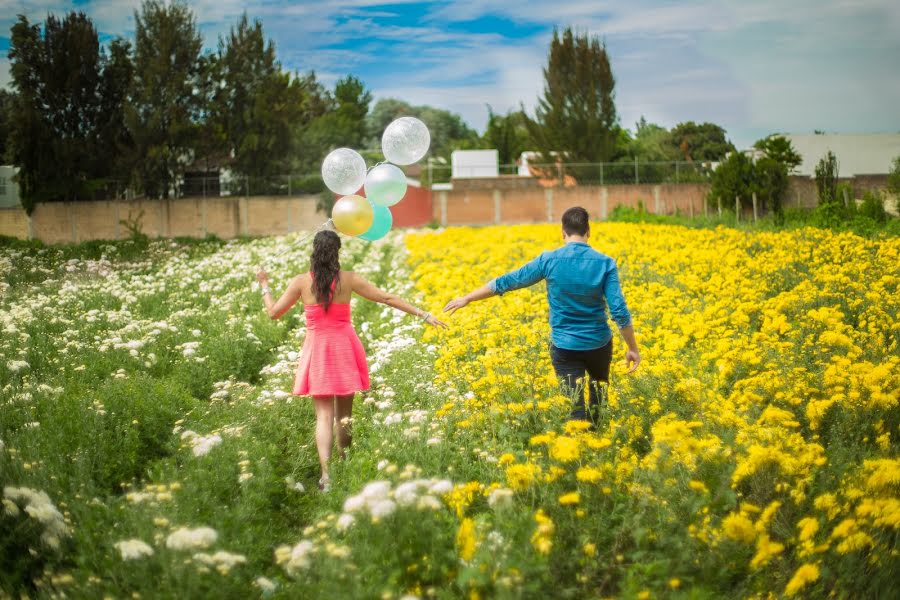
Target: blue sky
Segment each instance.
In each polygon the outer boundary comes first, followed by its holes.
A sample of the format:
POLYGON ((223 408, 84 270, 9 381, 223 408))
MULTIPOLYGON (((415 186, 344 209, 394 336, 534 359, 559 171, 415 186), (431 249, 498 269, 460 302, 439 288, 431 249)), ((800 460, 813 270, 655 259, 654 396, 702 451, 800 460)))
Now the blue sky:
MULTIPOLYGON (((742 148, 768 133, 825 131, 855 133, 900 131, 900 3, 895 0, 779 0, 693 0, 684 2, 584 0, 455 0, 383 3, 372 0, 328 0, 292 2, 284 0, 189 0, 209 49, 243 12, 261 19, 267 35, 275 41, 278 55, 285 67, 303 72, 313 69, 326 84, 350 72, 361 78, 376 98, 397 97, 414 104, 429 104, 458 112, 474 127, 483 132, 489 103, 497 113, 523 105, 530 111, 543 87, 542 72, 553 27, 570 26, 601 37, 606 42, 617 81, 616 94, 621 123, 631 129, 640 116, 669 127, 683 120, 711 121, 724 126, 730 139, 742 148)), ((33 21, 77 7, 91 15, 104 37, 133 34, 133 12, 140 0, 0 0, 0 84, 8 83, 8 29, 19 12, 33 21)))

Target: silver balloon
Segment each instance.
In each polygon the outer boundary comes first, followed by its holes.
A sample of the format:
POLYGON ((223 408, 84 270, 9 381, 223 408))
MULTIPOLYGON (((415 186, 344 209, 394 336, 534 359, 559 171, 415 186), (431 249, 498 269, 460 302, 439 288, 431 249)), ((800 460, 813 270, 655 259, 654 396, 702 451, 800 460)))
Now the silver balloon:
POLYGON ((398 165, 408 165, 417 162, 427 153, 430 143, 430 134, 425 124, 421 121, 413 117, 403 117, 394 121, 386 128, 382 138, 382 147, 383 153, 387 160, 398 165))
POLYGON ((321 171, 324 182, 329 189, 336 194, 347 195, 356 193, 364 184, 366 177, 366 163, 362 156, 354 150, 347 148, 340 148, 329 153, 323 162, 321 171))
POLYGON ((365 184, 366 197, 375 204, 387 207, 397 204, 404 196, 407 190, 407 184, 406 177, 402 170, 392 164, 382 164, 373 168, 366 177, 365 184))

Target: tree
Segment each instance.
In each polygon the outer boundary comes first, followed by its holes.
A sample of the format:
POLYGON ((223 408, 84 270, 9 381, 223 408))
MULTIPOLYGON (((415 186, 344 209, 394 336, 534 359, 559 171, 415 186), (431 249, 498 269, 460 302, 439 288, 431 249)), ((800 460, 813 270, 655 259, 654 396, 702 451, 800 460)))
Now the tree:
POLYGON ((484 143, 487 147, 497 149, 501 166, 516 163, 522 152, 528 149, 528 132, 525 114, 521 111, 511 111, 504 115, 495 114, 490 106, 488 106, 489 119, 484 136, 484 143))
POLYGON ((413 106, 401 100, 388 98, 377 101, 366 120, 369 135, 368 146, 380 148, 383 131, 393 120, 403 116, 412 116, 421 119, 429 129, 431 140, 429 155, 442 157, 449 160, 451 152, 457 149, 482 147, 482 142, 476 131, 467 125, 461 116, 446 110, 432 107, 427 105, 413 106))
POLYGON ((894 158, 891 170, 889 174, 887 186, 890 193, 894 195, 895 199, 895 205, 896 209, 900 214, 900 156, 894 158))
POLYGON ((781 225, 784 221, 783 207, 789 184, 787 164, 768 156, 764 156, 754 163, 754 184, 752 192, 756 193, 763 209, 771 210, 776 224, 781 225))
POLYGON ((300 122, 304 108, 304 90, 302 81, 282 71, 280 63, 276 59, 274 44, 270 40, 266 43, 261 22, 255 19, 252 24, 245 13, 226 38, 219 41, 218 59, 208 61, 207 69, 214 84, 213 119, 206 129, 209 146, 206 152, 215 151, 218 131, 223 136, 226 149, 233 154, 232 169, 238 173, 253 177, 270 176, 284 172, 287 168, 294 139, 294 127, 300 122))
POLYGON ((30 214, 38 201, 73 200, 86 195, 91 183, 105 167, 93 159, 98 149, 98 136, 103 107, 101 103, 101 60, 97 33, 90 19, 83 13, 71 12, 62 19, 49 15, 43 25, 31 25, 22 14, 11 29, 10 58, 12 81, 17 96, 13 104, 9 154, 19 168, 18 181, 23 205, 30 214))
POLYGON ((754 143, 754 148, 761 151, 766 156, 786 166, 789 173, 798 167, 802 162, 802 158, 796 151, 789 140, 783 136, 777 134, 773 134, 754 143))
POLYGON ((100 82, 100 111, 98 123, 95 171, 107 174, 124 183, 128 182, 133 165, 127 158, 134 156, 133 139, 125 124, 125 110, 134 75, 134 64, 132 60, 130 43, 119 37, 110 43, 108 51, 101 51, 101 59, 103 70, 100 82))
POLYGON ((654 123, 650 123, 642 116, 635 126, 635 137, 631 139, 626 147, 628 156, 643 162, 657 161, 661 162, 678 160, 678 154, 673 146, 671 133, 664 127, 654 123))
POLYGON ((615 156, 618 133, 614 91, 615 83, 606 48, 596 36, 576 35, 568 28, 560 35, 555 29, 550 47, 547 67, 543 70, 545 82, 543 96, 538 100, 534 119, 527 119, 527 125, 532 143, 541 155, 541 162, 554 162, 554 153, 560 153, 567 162, 599 162, 611 160, 615 156))
POLYGON ((4 89, 0 89, 0 163, 6 164, 8 157, 9 141, 13 121, 12 116, 13 105, 15 101, 15 95, 4 89))
POLYGON ((364 88, 364 83, 351 75, 336 81, 334 94, 327 96, 329 110, 310 123, 303 136, 304 151, 313 154, 317 163, 331 150, 338 147, 349 147, 361 150, 366 136, 367 125, 366 121, 372 94, 364 88))
POLYGON ((671 131, 671 142, 680 160, 693 161, 720 161, 730 152, 735 152, 735 148, 731 142, 726 139, 724 128, 709 122, 697 124, 692 121, 677 124, 671 131))
POLYGON ((733 152, 713 172, 708 200, 711 202, 721 200, 723 207, 731 208, 736 197, 740 197, 742 207, 751 201, 751 195, 758 187, 754 165, 751 159, 741 152, 733 152))
POLYGON ((836 156, 829 150, 825 156, 821 158, 815 169, 815 178, 818 196, 820 205, 829 205, 838 203, 837 185, 838 185, 838 164, 836 156))
POLYGON ((134 139, 136 154, 139 159, 136 166, 137 179, 146 194, 152 197, 168 197, 185 167, 192 160, 197 118, 201 104, 199 90, 202 85, 200 54, 202 43, 193 14, 183 0, 175 0, 168 4, 161 0, 144 0, 140 12, 135 11, 135 72, 129 103, 126 108, 125 120, 134 139))

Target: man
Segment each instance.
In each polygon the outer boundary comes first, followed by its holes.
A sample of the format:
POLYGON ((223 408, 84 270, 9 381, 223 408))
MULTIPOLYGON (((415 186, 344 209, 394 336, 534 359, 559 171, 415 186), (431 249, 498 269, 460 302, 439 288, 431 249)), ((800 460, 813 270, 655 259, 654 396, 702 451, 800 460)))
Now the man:
POLYGON ((529 286, 546 278, 551 330, 551 360, 564 392, 574 396, 570 419, 597 421, 599 406, 598 382, 608 382, 612 351, 612 333, 607 323, 606 307, 617 325, 627 345, 626 362, 631 374, 641 362, 630 314, 620 287, 617 268, 613 259, 592 249, 588 244, 590 232, 587 210, 573 206, 562 215, 562 231, 564 246, 554 251, 546 252, 522 267, 495 279, 464 296, 450 301, 443 310, 451 314, 471 302, 529 286), (588 415, 585 411, 583 391, 578 382, 586 382, 585 372, 590 376, 588 415))

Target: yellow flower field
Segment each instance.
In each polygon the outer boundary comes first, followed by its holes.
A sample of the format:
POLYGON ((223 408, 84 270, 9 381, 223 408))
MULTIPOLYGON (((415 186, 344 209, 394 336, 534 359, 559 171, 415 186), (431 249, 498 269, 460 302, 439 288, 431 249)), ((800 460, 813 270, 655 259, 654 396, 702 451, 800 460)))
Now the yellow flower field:
MULTIPOLYGON (((437 411, 451 443, 475 453, 486 464, 480 486, 488 500, 501 489, 514 491, 516 506, 528 511, 527 538, 536 560, 547 560, 555 580, 569 578, 585 593, 633 596, 676 595, 693 588, 715 596, 816 596, 834 589, 839 596, 885 592, 900 569, 900 405, 900 239, 872 240, 814 229, 748 233, 732 229, 696 230, 673 226, 603 223, 592 227, 591 245, 617 260, 625 296, 632 314, 644 362, 636 373, 624 375, 624 343, 616 335, 610 390, 598 432, 565 420, 569 400, 559 394, 549 358, 547 308, 543 284, 472 304, 453 315, 449 332, 426 331, 424 342, 437 345, 435 385, 448 390, 448 401, 437 411)), ((457 229, 406 236, 416 284, 435 313, 447 302, 563 243, 558 224, 457 229)), ((482 562, 494 581, 516 580, 518 568, 490 560, 479 519, 482 508, 477 502, 457 505, 460 550, 468 564, 482 562)))

